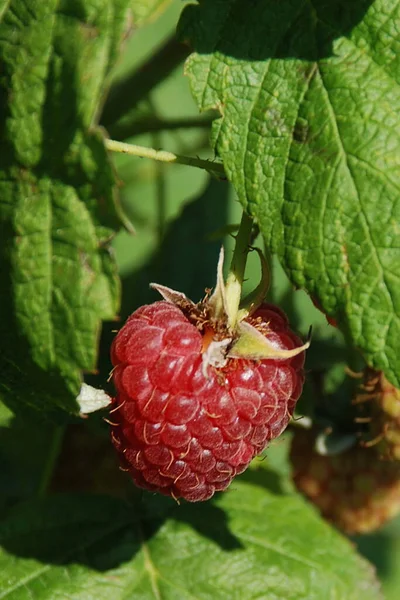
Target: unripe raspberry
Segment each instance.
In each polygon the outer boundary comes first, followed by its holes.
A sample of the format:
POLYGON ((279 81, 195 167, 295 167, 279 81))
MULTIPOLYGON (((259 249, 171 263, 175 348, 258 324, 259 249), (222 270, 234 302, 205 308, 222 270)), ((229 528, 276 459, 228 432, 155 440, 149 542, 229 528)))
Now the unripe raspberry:
POLYGON ((379 456, 376 447, 366 448, 357 445, 340 454, 332 456, 323 456, 317 453, 315 447, 316 435, 313 430, 295 430, 291 448, 290 457, 293 467, 293 477, 296 487, 318 507, 322 515, 348 534, 366 533, 375 530, 400 512, 400 469, 397 463, 384 460, 379 456))
POLYGON ((117 335, 112 346, 113 380, 117 391, 112 408, 112 438, 121 460, 121 464, 139 487, 195 502, 209 499, 216 491, 225 490, 235 476, 245 470, 254 456, 262 452, 270 440, 278 436, 287 425, 302 389, 304 351, 283 359, 284 352, 300 347, 302 343, 290 330, 285 315, 275 306, 265 304, 244 321, 255 328, 271 346, 276 354, 274 358, 259 360, 230 357, 228 350, 233 341, 224 335, 223 327, 218 333, 218 322, 209 323, 203 307, 196 311, 191 305, 183 309, 168 302, 160 301, 142 307, 133 313, 117 335), (212 344, 221 355, 208 362, 207 356, 212 344))
POLYGON ((386 379, 382 372, 377 371, 367 368, 364 373, 363 382, 360 392, 355 398, 355 402, 365 406, 370 416, 370 423, 369 434, 366 445, 377 445, 377 450, 383 458, 400 461, 400 390, 396 388, 386 379))

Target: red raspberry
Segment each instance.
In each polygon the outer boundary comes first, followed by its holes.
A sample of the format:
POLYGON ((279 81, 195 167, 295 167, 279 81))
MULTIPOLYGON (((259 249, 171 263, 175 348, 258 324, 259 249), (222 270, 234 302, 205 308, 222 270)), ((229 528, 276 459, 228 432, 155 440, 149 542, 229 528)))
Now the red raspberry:
MULTIPOLYGON (((229 358, 223 367, 208 366, 205 373, 202 354, 214 335, 206 328, 201 332, 176 305, 163 301, 141 307, 132 314, 117 335, 112 345, 113 378, 117 394, 113 400, 112 439, 120 457, 122 467, 130 473, 137 486, 169 496, 195 502, 209 499, 216 491, 225 490, 235 476, 245 470, 254 456, 262 452, 270 440, 278 436, 286 428, 302 389, 304 352, 290 358, 259 360, 229 358)), ((290 331, 286 317, 276 306, 264 304, 247 321, 260 327, 268 341, 277 349, 292 349, 301 346, 302 341, 290 331)))

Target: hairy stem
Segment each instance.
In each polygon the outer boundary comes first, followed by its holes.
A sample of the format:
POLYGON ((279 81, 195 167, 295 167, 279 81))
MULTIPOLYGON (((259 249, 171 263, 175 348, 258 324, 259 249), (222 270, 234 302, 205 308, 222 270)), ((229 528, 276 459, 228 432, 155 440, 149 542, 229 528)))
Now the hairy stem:
POLYGON ((243 213, 236 239, 234 252, 226 284, 226 295, 228 308, 229 322, 229 326, 234 329, 237 321, 241 296, 241 292, 243 284, 248 252, 249 252, 249 244, 252 230, 253 220, 245 211, 243 213))
POLYGON ((167 163, 173 163, 186 165, 202 169, 221 177, 225 177, 225 172, 222 164, 193 157, 189 157, 175 154, 171 152, 130 144, 107 139, 105 142, 106 148, 110 151, 123 153, 143 158, 147 158, 167 163))

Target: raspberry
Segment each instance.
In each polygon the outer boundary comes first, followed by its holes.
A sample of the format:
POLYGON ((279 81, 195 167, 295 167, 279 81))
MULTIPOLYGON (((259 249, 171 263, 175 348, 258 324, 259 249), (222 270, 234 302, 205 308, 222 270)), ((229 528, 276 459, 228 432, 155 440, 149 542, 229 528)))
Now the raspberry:
POLYGON ((112 404, 112 441, 119 454, 122 468, 128 471, 137 486, 191 502, 207 500, 217 491, 225 490, 235 476, 245 470, 254 456, 262 452, 270 440, 278 436, 287 425, 302 389, 304 354, 302 342, 290 331, 286 317, 276 306, 264 304, 252 315, 243 319, 248 329, 252 324, 280 357, 260 360, 230 357, 227 353, 231 338, 226 338, 223 325, 218 333, 219 321, 210 322, 207 316, 206 304, 196 305, 185 302, 179 307, 165 300, 141 307, 131 315, 114 340, 112 348, 113 380, 117 392, 112 404), (204 362, 213 343, 219 358, 204 362), (283 351, 292 350, 291 357, 282 358, 283 351))
POLYGON ((366 442, 367 447, 377 445, 377 449, 381 456, 387 459, 400 461, 400 390, 396 388, 386 379, 382 372, 376 371, 370 368, 366 368, 363 378, 363 382, 360 393, 355 397, 355 403, 366 407, 370 415, 370 438, 366 442))
POLYGON ((355 446, 341 454, 330 456, 322 456, 315 451, 316 432, 296 429, 292 443, 290 456, 293 467, 293 477, 296 487, 318 507, 324 517, 348 534, 368 533, 376 529, 400 512, 400 468, 396 462, 382 460, 375 447, 365 448, 361 446, 355 446))

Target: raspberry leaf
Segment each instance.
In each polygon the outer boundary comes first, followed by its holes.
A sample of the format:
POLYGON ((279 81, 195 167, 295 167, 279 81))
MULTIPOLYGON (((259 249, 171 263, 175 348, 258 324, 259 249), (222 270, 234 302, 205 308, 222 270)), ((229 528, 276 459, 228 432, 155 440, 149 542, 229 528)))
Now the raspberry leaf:
POLYGON ((160 12, 166 8, 171 2, 171 0, 131 0, 130 4, 132 8, 135 25, 142 25, 146 22, 152 19, 156 13, 160 12))
POLYGON ((166 600, 191 598, 221 600, 233 595, 244 600, 266 597, 301 599, 337 598, 374 600, 381 598, 372 568, 358 556, 350 543, 320 519, 299 497, 275 495, 258 486, 238 482, 236 490, 220 496, 216 504, 175 506, 167 512, 160 510, 139 517, 140 511, 117 499, 93 496, 58 496, 13 509, 0 526, 0 539, 3 549, 0 555, 0 586, 4 596, 20 598, 46 593, 49 598, 70 596, 77 600, 93 598, 125 597, 154 598, 166 600))
POLYGON ((79 412, 75 400, 80 388, 82 370, 92 372, 96 365, 97 343, 101 319, 113 319, 119 304, 119 284, 109 246, 111 236, 119 226, 121 214, 116 203, 114 175, 105 150, 101 132, 93 126, 109 69, 115 60, 126 23, 128 1, 97 0, 88 4, 66 3, 61 10, 57 1, 32 0, 29 4, 20 0, 11 0, 0 14, 0 54, 2 58, 2 76, 0 82, 1 128, 0 157, 0 200, 1 245, 0 302, 1 306, 0 345, 1 397, 16 410, 23 404, 50 413, 54 408, 79 412))
POLYGON ((283 0, 248 3, 242 0, 205 0, 184 10, 180 28, 182 37, 190 41, 195 50, 186 66, 193 93, 201 110, 218 108, 223 117, 214 123, 213 138, 216 149, 244 207, 256 218, 269 248, 278 254, 293 283, 317 298, 328 315, 335 315, 354 345, 361 348, 369 364, 383 371, 392 382, 400 387, 400 356, 397 349, 400 332, 400 260, 398 236, 400 171, 399 166, 400 134, 398 126, 400 103, 400 59, 397 23, 400 17, 400 2, 389 0, 360 0, 341 2, 283 0))

